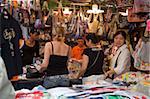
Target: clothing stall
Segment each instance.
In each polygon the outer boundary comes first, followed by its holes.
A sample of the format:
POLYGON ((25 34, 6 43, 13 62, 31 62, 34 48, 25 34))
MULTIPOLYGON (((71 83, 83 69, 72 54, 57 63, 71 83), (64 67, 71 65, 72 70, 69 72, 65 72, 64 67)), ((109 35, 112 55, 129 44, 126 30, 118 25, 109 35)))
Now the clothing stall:
MULTIPOLYGON (((150 50, 150 39, 149 41, 150 33, 150 0, 0 0, 0 20, 0 54, 5 64, 8 78, 11 82, 15 90, 15 99, 87 99, 150 99, 150 55, 148 54, 150 50), (45 52, 55 54, 55 45, 51 43, 60 36, 63 31, 63 40, 69 47, 65 46, 67 55, 65 67, 67 74, 57 75, 49 75, 48 77, 47 71, 54 71, 49 69, 41 71, 41 65, 45 60, 45 52), (32 50, 28 50, 26 54, 30 51, 34 53, 28 55, 32 61, 24 66, 22 61, 23 53, 21 47, 22 46, 21 40, 23 40, 26 45, 28 40, 31 40, 31 31, 38 33, 38 39, 33 33, 33 38, 38 44, 38 54, 32 50), (78 38, 83 39, 85 44, 82 56, 87 60, 78 60, 70 57, 70 50, 79 43, 78 38), (127 36, 123 38, 124 42, 119 48, 114 47, 114 39, 118 31, 124 31, 127 36), (94 44, 90 37, 89 43, 86 37, 90 34, 94 34, 94 40, 99 40, 91 51, 84 50, 90 45, 94 44), (124 61, 125 65, 129 65, 129 68, 121 67, 123 63, 119 61, 124 61), (79 77, 75 76, 84 73, 82 72, 90 74, 90 76, 83 75, 79 77), (86 71, 82 70, 82 66, 87 65, 86 71), (128 55, 126 58, 123 51, 127 50, 128 55), (101 73, 93 73, 92 68, 96 71, 101 71, 101 73), (94 66, 96 64, 101 64, 101 68, 94 66), (111 73, 117 73, 109 75, 108 73, 109 69, 111 73), (53 51, 48 52, 44 49, 49 49, 53 51), (121 68, 117 69, 118 63, 121 68), (50 43, 48 48, 44 47, 50 43), (100 52, 100 54, 95 53, 94 51, 100 52), (114 63, 114 66, 109 66, 114 63), (84 61, 88 60, 88 62, 84 61), (129 60, 129 64, 127 62, 129 60)), ((30 43, 29 49, 30 48, 34 47, 30 43)), ((53 70, 58 68, 56 65, 53 70)), ((0 88, 0 97, 1 95, 1 86, 0 88)), ((60 72, 64 72, 60 68, 60 72)), ((59 59, 58 57, 54 63, 59 59)), ((60 64, 64 62, 63 59, 60 64)), ((59 47, 61 50, 63 47, 59 47)), ((62 53, 61 57, 64 57, 62 53)), ((52 56, 46 57, 49 58, 52 56)), ((1 75, 1 68, 0 73, 1 75)))

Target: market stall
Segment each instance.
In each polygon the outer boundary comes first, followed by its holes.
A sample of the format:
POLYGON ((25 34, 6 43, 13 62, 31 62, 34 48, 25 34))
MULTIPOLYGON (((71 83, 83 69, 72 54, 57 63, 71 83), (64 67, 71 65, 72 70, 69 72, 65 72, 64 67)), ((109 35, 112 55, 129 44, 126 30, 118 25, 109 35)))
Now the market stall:
MULTIPOLYGON (((8 78, 12 83, 15 90, 15 94, 16 99, 77 99, 146 99, 150 99, 150 62, 149 58, 150 42, 149 38, 150 36, 150 1, 146 0, 142 1, 138 0, 0 0, 1 23, 0 40, 0 54, 6 66, 7 74, 8 78), (41 70, 43 63, 46 63, 45 60, 50 63, 55 63, 54 65, 64 63, 64 66, 68 74, 48 75, 48 70, 41 70), (79 38, 85 42, 84 51, 80 52, 83 57, 78 60, 71 57, 73 47, 78 46, 77 52, 79 52, 80 43, 79 38), (26 53, 31 59, 31 62, 23 65, 22 57, 25 56, 22 48, 28 49, 26 53), (97 74, 93 72, 89 75, 85 76, 86 71, 90 71, 89 68, 97 72, 98 70, 102 72, 97 74), (64 57, 50 60, 50 55, 54 55, 64 57), (124 71, 120 69, 116 72, 116 68, 118 64, 121 64, 124 71), (130 64, 129 68, 125 68, 127 65, 123 67, 123 62, 127 64, 127 59, 130 64), (94 68, 95 64, 99 64, 101 67, 101 71, 98 67, 94 68), (127 50, 128 57, 125 57, 123 51, 127 50), (118 32, 123 31, 126 35, 121 34, 121 38, 118 32), (54 41, 64 41, 59 44, 54 41), (123 53, 124 57, 118 57, 123 53), (110 66, 111 62, 116 66, 110 66), (118 38, 122 40, 115 42, 118 38), (35 42, 39 42, 37 47, 35 42), (66 52, 67 53, 65 59, 63 61, 66 52), (62 60, 57 63, 58 59, 62 60), (119 43, 123 41, 123 45, 119 43), (87 65, 86 69, 83 67, 87 65), (120 44, 122 46, 116 46, 120 44), (32 52, 29 55, 28 52, 32 52), (131 58, 131 63, 129 62, 131 58)), ((63 72, 63 69, 58 70, 58 72, 63 72)), ((0 90, 0 97, 1 95, 1 88, 0 90)), ((49 70, 49 71, 53 72, 53 70, 49 70)))

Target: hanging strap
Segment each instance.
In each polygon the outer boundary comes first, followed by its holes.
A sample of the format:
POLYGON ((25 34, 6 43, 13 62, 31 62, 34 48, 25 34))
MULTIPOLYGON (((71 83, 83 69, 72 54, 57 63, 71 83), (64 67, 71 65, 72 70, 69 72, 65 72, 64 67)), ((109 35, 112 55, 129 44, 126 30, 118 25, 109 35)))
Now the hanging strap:
POLYGON ((100 51, 99 51, 93 63, 91 63, 93 64, 88 67, 90 68, 87 68, 87 70, 91 69, 93 67, 97 61, 100 54, 100 51))
POLYGON ((119 53, 115 63, 114 69, 115 68, 117 67, 118 59, 120 55, 122 51, 120 51, 120 53, 119 53))
POLYGON ((52 46, 52 56, 54 54, 54 50, 52 42, 50 42, 52 46))
MULTIPOLYGON (((118 63, 118 59, 120 55, 122 51, 120 51, 120 53, 119 53, 117 58, 115 64, 114 68, 116 68, 118 63)), ((112 79, 114 79, 114 73, 112 76, 112 79)))

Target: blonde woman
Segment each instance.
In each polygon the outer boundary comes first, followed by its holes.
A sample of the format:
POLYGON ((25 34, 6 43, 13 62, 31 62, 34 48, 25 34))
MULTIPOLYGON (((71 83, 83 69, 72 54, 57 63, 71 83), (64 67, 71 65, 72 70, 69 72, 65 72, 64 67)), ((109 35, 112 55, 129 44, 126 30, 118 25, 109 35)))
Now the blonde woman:
POLYGON ((71 47, 64 43, 65 35, 64 37, 63 31, 59 31, 61 32, 57 34, 53 39, 53 41, 46 43, 44 53, 44 59, 42 64, 40 65, 41 67, 40 71, 42 71, 46 70, 47 76, 60 75, 64 74, 68 74, 67 63, 68 59, 70 58, 71 52, 71 47))

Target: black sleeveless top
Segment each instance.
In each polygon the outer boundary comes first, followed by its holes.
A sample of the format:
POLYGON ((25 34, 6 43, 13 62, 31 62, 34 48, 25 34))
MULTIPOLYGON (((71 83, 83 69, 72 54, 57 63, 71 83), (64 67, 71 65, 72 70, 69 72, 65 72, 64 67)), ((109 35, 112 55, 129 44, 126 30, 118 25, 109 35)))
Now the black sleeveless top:
MULTIPOLYGON (((66 56, 54 55, 54 48, 52 43, 51 41, 52 49, 52 55, 50 55, 49 64, 46 71, 47 72, 47 76, 60 75, 64 74, 68 74, 67 64, 68 58, 68 56, 66 56)), ((69 53, 69 47, 68 49, 68 55, 69 53)))

